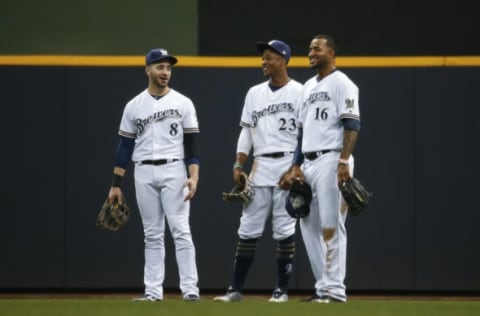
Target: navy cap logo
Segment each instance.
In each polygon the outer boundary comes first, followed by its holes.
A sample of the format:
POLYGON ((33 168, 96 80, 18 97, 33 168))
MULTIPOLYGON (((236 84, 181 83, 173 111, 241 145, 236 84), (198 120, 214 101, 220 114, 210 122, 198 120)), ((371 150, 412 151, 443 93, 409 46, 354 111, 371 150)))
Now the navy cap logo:
POLYGON ((177 63, 177 59, 173 56, 169 54, 169 53, 166 49, 160 48, 156 48, 149 51, 146 56, 146 65, 149 65, 153 63, 159 62, 164 60, 168 60, 173 66, 177 63))

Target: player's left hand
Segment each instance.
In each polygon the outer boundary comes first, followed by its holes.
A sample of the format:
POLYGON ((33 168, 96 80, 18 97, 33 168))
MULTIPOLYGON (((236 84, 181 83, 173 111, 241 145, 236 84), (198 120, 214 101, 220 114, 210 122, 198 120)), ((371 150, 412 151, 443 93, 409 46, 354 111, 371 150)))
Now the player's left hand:
POLYGON ((305 179, 304 175, 301 169, 298 165, 293 165, 282 175, 278 184, 281 189, 286 190, 290 190, 291 187, 294 181, 298 180, 299 182, 303 184, 305 180, 305 179))
POLYGON ((290 190, 291 185, 292 183, 290 173, 291 175, 291 171, 290 169, 286 171, 285 171, 280 178, 279 182, 278 183, 279 187, 283 190, 290 190))
POLYGON ((191 177, 187 179, 184 186, 188 188, 189 190, 188 194, 185 196, 184 201, 187 201, 193 198, 196 192, 198 183, 198 178, 192 177, 191 177))

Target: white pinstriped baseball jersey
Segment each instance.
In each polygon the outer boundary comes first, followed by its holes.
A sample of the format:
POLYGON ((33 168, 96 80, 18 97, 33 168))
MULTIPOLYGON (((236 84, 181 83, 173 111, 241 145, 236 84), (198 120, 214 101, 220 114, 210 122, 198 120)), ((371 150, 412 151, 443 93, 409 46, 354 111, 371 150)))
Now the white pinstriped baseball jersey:
POLYGON ((349 118, 360 120, 359 103, 359 88, 342 72, 337 70, 329 75, 318 81, 316 76, 310 79, 305 83, 303 92, 302 105, 299 122, 303 129, 303 135, 302 152, 311 152, 325 150, 341 150, 343 146, 343 134, 344 128, 340 119, 349 118))
POLYGON ((136 138, 135 143, 135 148, 132 159, 135 162, 145 160, 170 159, 183 159, 184 155, 183 134, 199 132, 199 126, 195 108, 192 102, 189 98, 171 88, 166 95, 157 100, 148 93, 148 89, 143 91, 127 103, 122 116, 119 133, 122 136, 136 138))
POLYGON ((241 126, 250 128, 253 142, 253 155, 256 156, 263 154, 277 152, 290 152, 295 150, 297 142, 298 126, 297 118, 298 116, 298 107, 301 103, 301 93, 302 85, 296 81, 291 79, 286 85, 276 91, 272 91, 268 84, 268 81, 261 83, 250 88, 246 95, 240 123, 241 126))

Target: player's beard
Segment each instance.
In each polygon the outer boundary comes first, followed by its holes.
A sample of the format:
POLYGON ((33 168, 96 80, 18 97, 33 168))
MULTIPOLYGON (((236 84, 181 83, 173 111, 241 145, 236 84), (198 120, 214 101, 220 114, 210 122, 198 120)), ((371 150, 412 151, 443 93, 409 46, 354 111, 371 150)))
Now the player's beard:
POLYGON ((319 70, 324 68, 328 65, 328 61, 324 59, 317 59, 316 63, 311 65, 310 66, 311 69, 315 70, 319 70))
POLYGON ((316 70, 320 70, 326 67, 330 64, 330 61, 328 57, 326 56, 316 56, 315 59, 316 60, 315 64, 311 64, 310 67, 312 69, 316 70))

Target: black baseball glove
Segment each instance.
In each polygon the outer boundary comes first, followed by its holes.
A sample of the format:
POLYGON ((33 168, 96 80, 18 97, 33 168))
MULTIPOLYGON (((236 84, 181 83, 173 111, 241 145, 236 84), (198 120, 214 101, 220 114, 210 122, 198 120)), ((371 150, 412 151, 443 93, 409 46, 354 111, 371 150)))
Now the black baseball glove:
POLYGON ((369 202, 373 194, 367 190, 360 182, 358 179, 352 177, 345 182, 341 184, 340 188, 343 198, 348 206, 348 209, 351 215, 355 216, 362 212, 369 202))
POLYGON ((240 175, 240 184, 235 186, 230 192, 223 192, 222 195, 222 199, 225 201, 239 201, 243 203, 249 203, 252 199, 253 195, 253 191, 248 181, 248 177, 246 173, 242 172, 240 175))
POLYGON ((112 203, 108 197, 102 207, 97 217, 96 222, 96 226, 102 229, 114 232, 118 230, 125 225, 129 218, 130 214, 130 210, 126 203, 124 196, 123 199, 123 203, 119 204, 117 200, 112 203))

